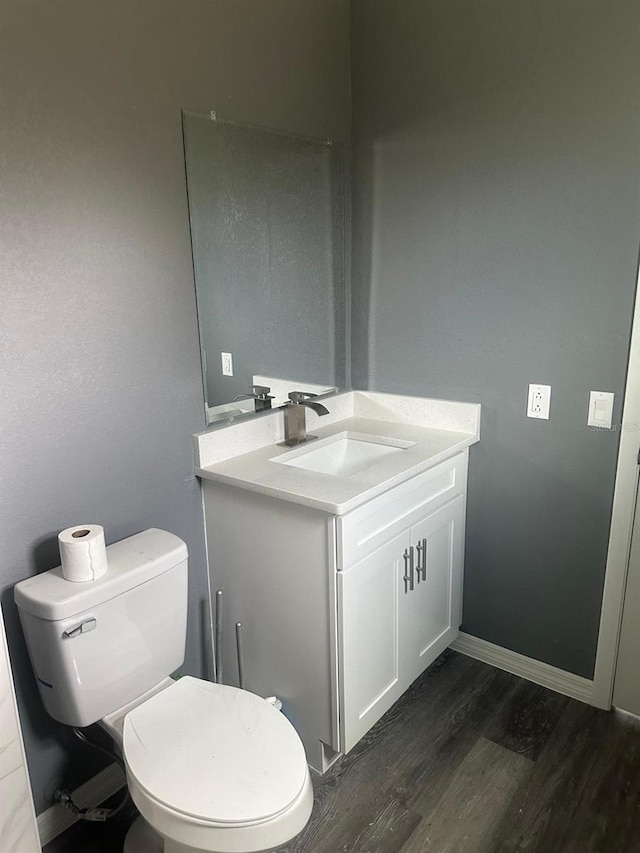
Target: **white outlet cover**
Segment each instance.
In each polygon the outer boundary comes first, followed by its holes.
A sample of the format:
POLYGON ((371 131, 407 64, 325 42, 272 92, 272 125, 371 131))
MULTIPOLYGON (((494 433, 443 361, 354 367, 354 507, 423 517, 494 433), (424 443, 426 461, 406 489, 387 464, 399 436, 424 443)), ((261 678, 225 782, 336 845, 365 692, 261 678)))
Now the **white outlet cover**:
POLYGON ((527 417, 538 419, 549 419, 550 413, 551 385, 530 384, 529 389, 527 405, 527 417))

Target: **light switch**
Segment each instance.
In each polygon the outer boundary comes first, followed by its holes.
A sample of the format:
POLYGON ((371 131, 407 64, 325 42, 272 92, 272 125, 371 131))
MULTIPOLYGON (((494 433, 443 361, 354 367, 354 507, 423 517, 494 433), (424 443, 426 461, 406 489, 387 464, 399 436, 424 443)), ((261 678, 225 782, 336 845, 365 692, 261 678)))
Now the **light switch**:
POLYGON ((591 391, 590 395, 587 425, 604 429, 611 429, 613 412, 614 397, 613 393, 597 391, 591 391))

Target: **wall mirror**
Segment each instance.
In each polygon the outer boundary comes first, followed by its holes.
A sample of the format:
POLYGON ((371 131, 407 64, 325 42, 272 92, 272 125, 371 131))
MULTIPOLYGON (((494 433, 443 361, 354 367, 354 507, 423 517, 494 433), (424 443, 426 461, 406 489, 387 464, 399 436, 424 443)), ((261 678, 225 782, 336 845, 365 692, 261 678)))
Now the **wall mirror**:
POLYGON ((188 197, 207 424, 247 415, 284 404, 291 389, 321 394, 347 385, 346 332, 345 167, 343 146, 220 119, 215 113, 203 114, 183 110, 183 129, 188 197))

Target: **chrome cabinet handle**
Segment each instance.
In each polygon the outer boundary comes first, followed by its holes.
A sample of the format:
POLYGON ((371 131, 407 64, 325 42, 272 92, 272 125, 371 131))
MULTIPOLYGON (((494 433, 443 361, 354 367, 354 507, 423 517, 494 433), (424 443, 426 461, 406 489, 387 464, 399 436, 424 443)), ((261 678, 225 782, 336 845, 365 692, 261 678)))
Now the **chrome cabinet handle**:
POLYGON ((414 550, 412 545, 409 549, 405 549, 404 555, 405 569, 405 573, 403 577, 405 588, 405 593, 414 590, 414 550))
POLYGON ((421 579, 426 581, 427 564, 427 542, 426 538, 423 538, 421 543, 418 543, 416 547, 418 554, 417 577, 419 582, 421 579))

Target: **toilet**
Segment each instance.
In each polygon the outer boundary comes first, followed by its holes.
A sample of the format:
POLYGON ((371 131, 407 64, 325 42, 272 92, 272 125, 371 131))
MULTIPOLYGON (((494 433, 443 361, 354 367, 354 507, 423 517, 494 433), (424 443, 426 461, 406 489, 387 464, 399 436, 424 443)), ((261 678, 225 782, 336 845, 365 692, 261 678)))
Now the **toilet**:
POLYGON ((256 853, 281 846, 302 830, 311 815, 313 792, 302 741, 285 716, 264 699, 247 691, 187 676, 174 680, 170 676, 184 661, 187 615, 187 548, 181 539, 163 530, 150 529, 107 547, 109 571, 98 580, 82 583, 66 581, 60 567, 17 583, 14 592, 34 671, 45 709, 59 722, 79 728, 98 722, 111 736, 122 753, 130 793, 142 817, 134 824, 125 842, 124 853, 256 853))

